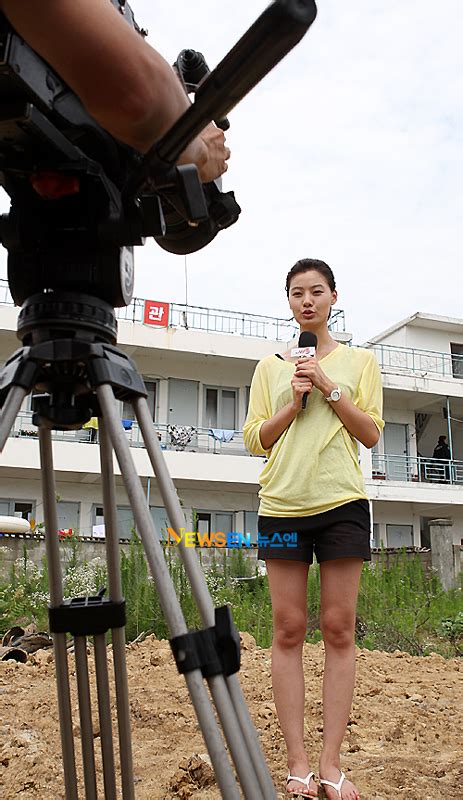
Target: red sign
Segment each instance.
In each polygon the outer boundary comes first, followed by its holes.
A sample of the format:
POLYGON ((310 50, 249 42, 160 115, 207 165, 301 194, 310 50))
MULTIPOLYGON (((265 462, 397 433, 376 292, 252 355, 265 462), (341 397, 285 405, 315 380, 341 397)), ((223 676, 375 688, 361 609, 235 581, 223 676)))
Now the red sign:
POLYGON ((169 319, 169 304, 164 302, 145 300, 144 321, 145 324, 153 325, 167 328, 169 319))

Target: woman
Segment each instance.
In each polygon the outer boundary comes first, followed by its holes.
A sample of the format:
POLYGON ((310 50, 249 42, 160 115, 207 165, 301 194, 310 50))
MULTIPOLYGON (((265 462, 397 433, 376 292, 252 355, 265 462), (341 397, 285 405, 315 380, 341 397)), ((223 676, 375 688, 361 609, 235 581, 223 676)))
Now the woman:
POLYGON ((325 647, 325 664, 323 684, 323 746, 319 761, 320 782, 328 800, 360 800, 355 784, 346 779, 340 765, 340 749, 348 721, 353 696, 355 667, 354 628, 358 590, 363 561, 370 559, 370 526, 369 507, 358 459, 357 440, 370 449, 377 443, 383 426, 381 377, 373 352, 340 344, 331 337, 327 325, 337 295, 333 273, 326 263, 311 258, 298 261, 287 276, 286 287, 290 308, 302 331, 311 331, 318 338, 315 358, 293 358, 289 352, 269 356, 258 363, 252 382, 248 414, 244 428, 244 440, 251 453, 269 458, 260 476, 259 532, 271 540, 271 534, 297 532, 297 548, 259 546, 259 557, 266 560, 273 614, 272 681, 277 712, 287 748, 289 774, 285 790, 291 795, 317 796, 318 790, 303 744, 304 689, 302 650, 307 628, 306 598, 308 571, 315 551, 321 574, 321 626, 325 647), (305 411, 301 404, 305 393, 309 394, 305 411))

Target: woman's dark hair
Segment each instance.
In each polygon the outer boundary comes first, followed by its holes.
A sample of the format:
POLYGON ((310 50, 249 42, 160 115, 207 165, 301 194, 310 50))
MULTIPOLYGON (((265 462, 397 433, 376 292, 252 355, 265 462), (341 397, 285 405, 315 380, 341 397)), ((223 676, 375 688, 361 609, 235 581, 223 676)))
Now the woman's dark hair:
POLYGON ((297 274, 312 270, 320 273, 324 277, 328 284, 331 291, 335 292, 336 286, 334 275, 331 269, 324 261, 316 259, 310 259, 309 258, 298 260, 289 272, 286 278, 286 291, 288 298, 292 278, 297 274))

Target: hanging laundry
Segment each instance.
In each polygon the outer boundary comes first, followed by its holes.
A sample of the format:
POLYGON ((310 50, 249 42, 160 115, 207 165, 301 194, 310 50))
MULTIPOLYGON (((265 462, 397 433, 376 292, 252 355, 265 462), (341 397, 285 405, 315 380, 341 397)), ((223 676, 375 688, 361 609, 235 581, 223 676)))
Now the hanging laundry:
POLYGON ((220 442, 229 442, 233 440, 235 432, 234 430, 220 429, 215 429, 209 428, 209 435, 213 437, 216 440, 220 442))
POLYGON ((170 437, 171 444, 178 450, 184 450, 187 445, 189 444, 193 437, 197 434, 197 430, 193 426, 171 425, 167 425, 167 431, 170 437))

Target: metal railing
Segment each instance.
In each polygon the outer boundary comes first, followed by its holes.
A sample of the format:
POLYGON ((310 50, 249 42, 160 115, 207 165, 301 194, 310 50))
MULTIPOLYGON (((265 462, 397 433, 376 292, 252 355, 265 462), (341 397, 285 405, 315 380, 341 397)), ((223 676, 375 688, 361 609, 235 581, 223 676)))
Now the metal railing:
POLYGON ((372 458, 372 479, 412 482, 421 482, 446 484, 463 485, 463 460, 445 460, 422 457, 414 457, 401 455, 381 454, 373 453, 372 458))
MULTIPOLYGON (((291 320, 239 312, 171 303, 169 307, 168 327, 180 328, 256 338, 263 338, 275 341, 289 341, 298 334, 298 326, 291 320)), ((366 344, 373 351, 383 372, 401 375, 412 375, 463 379, 463 355, 384 344, 366 344)), ((116 319, 144 324, 145 298, 134 298, 128 306, 116 309, 116 319)), ((338 309, 333 311, 328 328, 333 332, 345 332, 345 315, 344 310, 338 309)), ((7 281, 0 278, 0 304, 13 305, 7 281)))
MULTIPOLYGON (((288 341, 298 334, 300 328, 291 320, 285 319, 234 311, 170 303, 169 312, 168 327, 182 328, 214 333, 219 333, 257 338, 264 338, 276 341, 288 341)), ((134 298, 129 305, 115 310, 117 319, 130 322, 143 324, 145 315, 145 298, 134 298)), ((329 329, 334 332, 345 332, 345 312, 340 309, 334 309, 329 324, 329 329)), ((6 280, 0 278, 0 304, 14 305, 6 280)))
MULTIPOLYGON (((287 341, 295 337, 299 331, 298 326, 291 320, 228 310, 169 303, 169 312, 168 327, 182 328, 214 333, 218 333, 258 338, 264 338, 276 341, 287 341)), ((134 298, 126 308, 116 309, 116 315, 119 320, 144 323, 145 300, 141 298, 134 298)), ((334 310, 328 327, 333 331, 345 331, 345 315, 343 310, 334 310)))
MULTIPOLYGON (((433 483, 463 485, 463 460, 447 460, 399 455, 372 453, 372 478, 378 480, 433 483)), ((242 430, 229 431, 195 426, 185 426, 153 423, 153 427, 157 434, 163 450, 245 456, 249 454, 244 445, 242 430)), ((15 421, 10 436, 16 438, 38 438, 38 430, 32 423, 32 412, 21 411, 15 421)), ((92 444, 98 443, 91 429, 67 431, 52 431, 53 440, 92 444)), ((130 446, 145 448, 137 421, 121 420, 130 446)))
MULTIPOLYGON (((249 455, 244 445, 242 430, 226 431, 195 426, 184 426, 153 423, 154 428, 157 433, 162 449, 188 452, 209 453, 219 453, 233 455, 249 455), (224 439, 229 438, 228 442, 220 439, 222 433, 224 439)), ((138 424, 134 421, 130 430, 125 430, 130 445, 134 447, 144 447, 138 424)))
MULTIPOLYGON (((157 433, 163 450, 171 450, 204 453, 219 453, 233 455, 249 455, 244 445, 242 431, 225 431, 194 426, 172 426, 165 424, 153 423, 154 429, 157 433)), ((32 412, 21 411, 15 420, 10 436, 14 438, 33 439, 38 439, 38 428, 32 424, 32 412)), ((92 429, 82 429, 67 431, 52 431, 52 439, 59 441, 93 444, 97 443, 98 436, 92 433, 92 429)), ((126 436, 130 446, 135 447, 145 447, 141 435, 138 423, 134 421, 120 419, 126 431, 126 436)))
POLYGON ((463 356, 450 353, 439 352, 382 344, 375 344, 369 347, 375 354, 382 371, 401 375, 408 374, 419 375, 420 377, 433 376, 463 379, 463 356))

